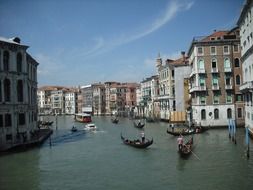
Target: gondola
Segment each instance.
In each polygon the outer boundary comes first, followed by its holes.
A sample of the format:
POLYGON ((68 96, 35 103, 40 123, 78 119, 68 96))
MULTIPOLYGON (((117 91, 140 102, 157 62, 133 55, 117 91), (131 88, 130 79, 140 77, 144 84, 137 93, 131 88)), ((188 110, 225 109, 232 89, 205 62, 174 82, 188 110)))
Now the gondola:
POLYGON ((186 144, 182 145, 181 147, 178 151, 181 156, 181 157, 185 157, 191 154, 193 147, 193 137, 191 137, 186 144))
POLYGON ((209 129, 206 127, 197 127, 195 128, 190 129, 188 128, 178 131, 174 131, 170 130, 167 129, 167 133, 172 135, 175 136, 179 136, 180 134, 184 136, 189 135, 202 133, 206 131, 207 130, 209 129))
POLYGON ((146 148, 151 145, 153 144, 153 138, 150 140, 146 139, 145 142, 140 142, 142 141, 138 139, 136 140, 130 140, 126 138, 123 137, 121 133, 121 138, 124 144, 137 148, 142 148, 140 149, 146 148))
POLYGON ((133 122, 135 127, 140 129, 144 127, 145 125, 145 123, 140 122, 137 124, 134 122, 133 122))
POLYGON ((117 124, 119 121, 117 118, 113 118, 111 119, 112 123, 113 123, 117 124))

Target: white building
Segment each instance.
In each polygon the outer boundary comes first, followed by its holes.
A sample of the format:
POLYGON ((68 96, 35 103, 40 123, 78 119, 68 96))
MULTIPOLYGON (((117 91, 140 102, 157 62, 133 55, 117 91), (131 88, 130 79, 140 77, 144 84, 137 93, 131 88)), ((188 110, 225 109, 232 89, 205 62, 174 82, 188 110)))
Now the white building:
POLYGON ((240 29, 240 33, 241 53, 241 57, 243 73, 243 85, 241 85, 240 90, 244 93, 245 109, 245 126, 249 128, 252 135, 253 133, 253 1, 251 0, 246 0, 237 23, 240 29))
POLYGON ((65 92, 65 114, 67 114, 74 115, 76 111, 76 95, 77 95, 73 89, 70 90, 65 92))
POLYGON ((7 39, 0 37, 0 106, 0 150, 3 149, 9 148, 17 144, 23 143, 29 141, 32 137, 32 135, 37 126, 37 98, 36 94, 37 90, 37 68, 38 64, 26 51, 29 46, 21 44, 19 38, 7 39))

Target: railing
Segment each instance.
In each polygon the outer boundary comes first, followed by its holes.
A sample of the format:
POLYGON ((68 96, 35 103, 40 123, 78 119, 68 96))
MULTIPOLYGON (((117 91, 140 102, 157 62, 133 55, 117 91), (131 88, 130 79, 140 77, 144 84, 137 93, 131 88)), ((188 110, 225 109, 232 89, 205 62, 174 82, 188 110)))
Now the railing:
POLYGON ((232 68, 230 67, 225 67, 224 70, 224 72, 232 72, 232 68))
POLYGON ((195 86, 190 89, 190 93, 194 92, 195 91, 206 91, 206 85, 203 85, 199 86, 195 86))
POLYGON ((212 84, 212 90, 219 90, 220 89, 218 84, 212 84))
POLYGON ((253 88, 253 81, 247 81, 249 82, 245 82, 245 83, 241 85, 239 89, 241 90, 239 91, 243 91, 252 90, 253 88))
POLYGON ((225 85, 225 89, 227 90, 231 90, 232 89, 232 85, 230 83, 229 85, 225 85))
POLYGON ((213 73, 218 73, 218 68, 212 68, 211 71, 213 73))
POLYGON ((200 73, 205 74, 206 73, 205 69, 198 68, 197 71, 197 73, 202 74, 200 73))

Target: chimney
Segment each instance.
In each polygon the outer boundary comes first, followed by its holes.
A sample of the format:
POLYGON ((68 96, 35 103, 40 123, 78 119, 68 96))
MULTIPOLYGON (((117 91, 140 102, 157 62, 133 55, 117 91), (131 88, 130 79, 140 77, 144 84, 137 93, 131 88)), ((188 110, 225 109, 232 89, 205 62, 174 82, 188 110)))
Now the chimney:
POLYGON ((20 44, 21 41, 19 37, 15 37, 14 39, 13 37, 13 41, 20 44))

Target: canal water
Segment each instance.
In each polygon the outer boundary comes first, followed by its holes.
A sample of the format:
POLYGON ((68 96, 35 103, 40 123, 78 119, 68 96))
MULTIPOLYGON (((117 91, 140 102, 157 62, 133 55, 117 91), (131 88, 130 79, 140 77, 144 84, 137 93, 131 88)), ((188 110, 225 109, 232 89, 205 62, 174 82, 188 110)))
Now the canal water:
POLYGON ((83 124, 79 123, 74 123, 72 116, 59 116, 57 120, 57 131, 55 121, 53 126, 54 132, 51 138, 52 145, 50 148, 48 139, 41 147, 25 152, 7 155, 0 157, 0 190, 18 190, 22 189, 29 190, 108 190, 145 190, 149 189, 170 190, 178 189, 182 190, 186 189, 225 190, 251 189, 253 176, 253 144, 251 140, 251 145, 250 160, 245 157, 245 132, 242 128, 237 130, 237 144, 235 145, 228 137, 228 133, 227 129, 210 130, 202 134, 194 135, 195 146, 193 152, 188 159, 181 159, 177 152, 177 147, 176 138, 166 133, 167 124, 163 122, 157 123, 146 123, 145 130, 146 138, 153 138, 155 143, 146 149, 137 149, 124 145, 120 138, 121 132, 125 137, 134 138, 140 137, 140 130, 133 127, 132 121, 126 118, 120 118, 119 124, 112 124, 109 117, 93 117, 93 122, 97 125, 98 129, 94 132, 88 131, 83 131, 83 124), (73 125, 77 126, 78 132, 72 133, 70 130, 73 125))

